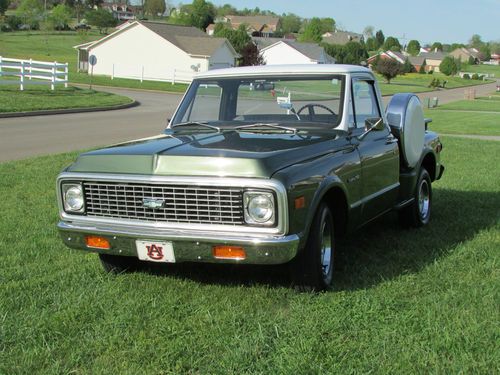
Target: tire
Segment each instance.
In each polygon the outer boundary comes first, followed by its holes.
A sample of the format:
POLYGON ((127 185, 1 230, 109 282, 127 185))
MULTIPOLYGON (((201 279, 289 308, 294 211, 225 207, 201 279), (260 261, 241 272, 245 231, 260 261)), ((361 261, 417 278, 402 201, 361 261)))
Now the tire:
POLYGON ((306 246, 292 262, 291 266, 292 278, 296 289, 300 291, 317 291, 328 290, 332 288, 333 282, 335 251, 335 237, 333 217, 329 208, 325 203, 321 203, 314 217, 306 244, 306 246))
POLYGON ((401 224, 405 227, 421 227, 427 225, 430 221, 432 205, 432 188, 430 175, 425 168, 421 168, 415 189, 414 200, 410 206, 406 207, 399 212, 399 217, 401 224))
POLYGON ((126 272, 131 272, 137 270, 139 265, 139 260, 134 257, 123 256, 119 256, 107 254, 99 254, 99 258, 103 268, 107 273, 118 274, 126 272))

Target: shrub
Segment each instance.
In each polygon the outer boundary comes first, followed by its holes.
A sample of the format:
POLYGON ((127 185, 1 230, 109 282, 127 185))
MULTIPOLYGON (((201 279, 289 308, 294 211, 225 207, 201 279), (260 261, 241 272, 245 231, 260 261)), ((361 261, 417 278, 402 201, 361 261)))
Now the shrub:
POLYGON ((471 79, 470 75, 466 73, 467 74, 464 74, 462 78, 464 79, 469 80, 471 79))
POLYGON ((471 80, 479 80, 480 78, 478 74, 476 73, 474 73, 471 78, 473 79, 471 80))
POLYGON ((17 16, 13 15, 11 16, 6 17, 6 24, 10 29, 11 31, 15 31, 19 29, 19 26, 23 23, 21 18, 17 16))
POLYGON ((386 80, 389 85, 391 80, 392 79, 402 73, 402 64, 394 60, 390 59, 380 59, 376 66, 375 65, 375 70, 383 76, 386 80))
POLYGON ((458 67, 456 62, 452 57, 448 56, 446 56, 442 61, 439 67, 441 72, 446 75, 448 76, 455 75, 458 71, 458 67))
POLYGON ((428 74, 432 75, 434 72, 434 70, 432 69, 428 71, 428 74))
POLYGON ((426 69, 425 71, 426 65, 424 60, 423 66, 422 64, 421 66, 418 73, 421 74, 426 74, 426 69))

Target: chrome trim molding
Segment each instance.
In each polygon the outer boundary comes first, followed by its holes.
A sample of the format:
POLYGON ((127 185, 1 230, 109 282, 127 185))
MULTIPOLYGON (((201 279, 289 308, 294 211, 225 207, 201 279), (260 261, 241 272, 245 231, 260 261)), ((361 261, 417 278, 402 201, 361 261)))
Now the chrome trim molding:
POLYGON ((63 172, 57 178, 56 187, 60 217, 65 222, 77 222, 88 225, 97 225, 102 224, 106 225, 131 226, 146 229, 160 230, 164 229, 179 230, 187 230, 191 232, 215 231, 220 232, 251 234, 278 235, 285 235, 288 231, 288 206, 287 193, 283 184, 277 180, 273 179, 210 177, 187 177, 144 175, 126 175, 95 173, 79 173, 63 172), (233 187, 267 189, 275 191, 277 200, 277 214, 278 221, 275 227, 263 227, 247 225, 230 225, 183 223, 165 223, 127 219, 88 217, 84 215, 72 215, 65 212, 62 205, 61 184, 65 180, 76 181, 107 181, 129 183, 140 183, 203 186, 233 187))

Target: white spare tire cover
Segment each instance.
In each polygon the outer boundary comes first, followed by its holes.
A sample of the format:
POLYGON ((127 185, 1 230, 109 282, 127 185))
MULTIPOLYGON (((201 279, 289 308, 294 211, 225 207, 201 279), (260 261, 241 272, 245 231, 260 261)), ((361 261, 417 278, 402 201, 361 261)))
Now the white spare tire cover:
POLYGON ((402 154, 404 161, 408 167, 412 168, 416 166, 421 157, 424 145, 425 131, 424 115, 421 103, 418 97, 414 94, 401 93, 394 95, 386 109, 387 119, 394 135, 399 139, 402 150, 402 154))

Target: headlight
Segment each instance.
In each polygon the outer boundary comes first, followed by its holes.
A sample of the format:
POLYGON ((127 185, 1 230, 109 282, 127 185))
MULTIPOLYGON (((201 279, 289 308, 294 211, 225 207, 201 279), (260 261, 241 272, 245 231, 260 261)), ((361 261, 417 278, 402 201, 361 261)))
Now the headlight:
POLYGON ((245 223, 250 224, 273 225, 275 222, 275 214, 274 195, 270 192, 248 191, 243 194, 245 213, 245 223))
POLYGON ((73 213, 82 213, 84 210, 84 198, 83 189, 81 184, 75 183, 63 183, 62 186, 62 192, 64 208, 65 211, 73 213))

